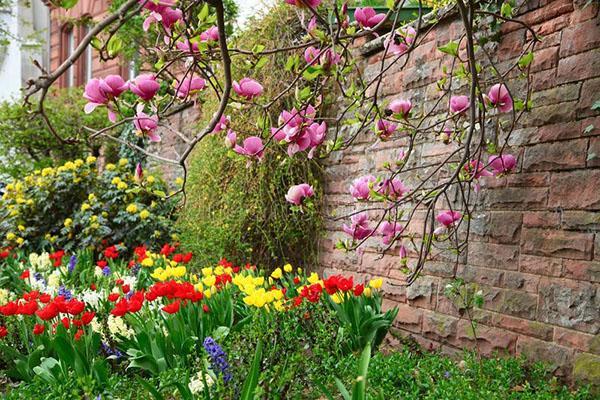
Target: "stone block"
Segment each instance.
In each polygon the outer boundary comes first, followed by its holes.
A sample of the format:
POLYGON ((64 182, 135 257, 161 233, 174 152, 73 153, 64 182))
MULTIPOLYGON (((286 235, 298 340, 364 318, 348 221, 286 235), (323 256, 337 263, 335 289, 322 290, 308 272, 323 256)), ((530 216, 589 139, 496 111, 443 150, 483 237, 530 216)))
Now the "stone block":
POLYGON ((549 257, 558 257, 587 260, 591 260, 593 247, 594 235, 589 233, 584 233, 560 230, 536 229, 524 229, 521 236, 521 253, 537 255, 549 257))

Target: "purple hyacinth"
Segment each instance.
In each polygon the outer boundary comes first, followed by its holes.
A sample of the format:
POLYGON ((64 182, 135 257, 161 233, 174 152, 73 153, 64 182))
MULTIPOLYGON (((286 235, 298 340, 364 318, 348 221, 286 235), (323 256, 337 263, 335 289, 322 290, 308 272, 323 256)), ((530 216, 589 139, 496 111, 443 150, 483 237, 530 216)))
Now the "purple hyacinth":
POLYGON ((140 270, 141 268, 141 264, 137 263, 131 268, 131 276, 136 276, 140 270))
POLYGON ((227 361, 227 357, 221 346, 218 345, 215 340, 211 337, 206 337, 203 343, 204 348, 208 354, 210 359, 211 365, 211 369, 217 374, 222 374, 224 383, 228 383, 232 379, 232 375, 229 371, 229 365, 227 361))
POLYGON ((71 291, 65 287, 66 286, 61 285, 58 290, 58 294, 59 296, 63 296, 65 300, 71 300, 73 296, 71 291))
POLYGON ((34 275, 33 274, 35 280, 38 281, 42 282, 43 285, 45 285, 45 281, 41 273, 37 272, 35 272, 34 275))
POLYGON ((111 274, 111 270, 109 266, 105 266, 102 270, 103 275, 105 276, 109 276, 111 274))
POLYGON ((77 263, 77 257, 74 255, 73 254, 70 258, 68 265, 68 271, 69 273, 73 273, 74 270, 77 263))

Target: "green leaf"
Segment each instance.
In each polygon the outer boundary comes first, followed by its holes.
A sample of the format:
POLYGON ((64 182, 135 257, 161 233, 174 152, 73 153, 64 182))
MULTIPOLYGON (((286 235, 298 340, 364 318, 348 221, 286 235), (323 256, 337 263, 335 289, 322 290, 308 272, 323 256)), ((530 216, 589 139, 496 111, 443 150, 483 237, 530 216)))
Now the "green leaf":
POLYGON ((198 18, 199 22, 202 22, 208 17, 209 13, 209 8, 208 3, 205 3, 198 15, 198 18))
POLYGON ((389 9, 393 9, 395 4, 395 0, 386 0, 386 7, 389 9))
POLYGON ((596 100, 598 101, 595 101, 591 108, 591 110, 596 110, 600 109, 600 100, 596 100))
POLYGON ((107 50, 108 54, 110 57, 114 57, 119 54, 123 47, 123 42, 121 38, 117 36, 113 36, 109 41, 107 44, 107 50))
POLYGON ((534 56, 532 52, 531 51, 526 54, 522 56, 518 62, 518 65, 520 69, 524 69, 528 66, 530 65, 534 58, 534 56))
POLYGON ((73 7, 77 4, 79 0, 60 0, 60 7, 67 9, 69 9, 73 7))
POLYGON ((253 54, 257 55, 263 51, 264 51, 265 47, 265 46, 260 44, 256 44, 252 49, 253 54))
POLYGON ((255 66, 255 69, 259 69, 266 65, 268 63, 269 59, 268 57, 264 56, 258 60, 258 61, 255 66))
POLYGON ((255 391, 258 384, 258 380, 260 372, 260 367, 262 360, 262 342, 259 341, 257 346, 252 365, 247 377, 244 382, 240 396, 240 400, 253 400, 255 391))
POLYGON ((438 47, 438 50, 444 53, 457 57, 458 55, 458 50, 459 46, 458 42, 450 41, 448 43, 440 47, 438 47))
POLYGON ((504 2, 501 7, 501 15, 506 18, 508 18, 512 17, 513 13, 513 7, 508 2, 504 2))
POLYGON ((594 126, 595 125, 591 124, 587 126, 583 131, 584 134, 588 134, 593 131, 594 127, 594 126))

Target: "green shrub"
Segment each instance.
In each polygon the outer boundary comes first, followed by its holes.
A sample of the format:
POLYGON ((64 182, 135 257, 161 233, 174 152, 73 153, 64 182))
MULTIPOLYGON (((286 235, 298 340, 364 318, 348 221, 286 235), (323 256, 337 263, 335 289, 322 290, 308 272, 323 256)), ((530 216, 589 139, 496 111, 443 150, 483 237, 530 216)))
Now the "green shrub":
MULTIPOLYGON (((76 144, 63 144, 55 137, 47 127, 42 118, 33 114, 19 101, 6 102, 0 103, 0 129, 2 133, 0 137, 0 160, 10 160, 10 162, 0 162, 0 176, 22 177, 34 170, 60 164, 66 161, 82 157, 86 153, 99 154, 101 142, 89 142, 89 133, 84 127, 99 129, 108 126, 110 122, 105 113, 84 114, 83 109, 86 102, 80 88, 65 90, 56 90, 49 93, 44 104, 46 113, 58 135, 63 138, 72 138, 81 141, 76 144)), ((104 154, 109 160, 114 161, 115 147, 105 144, 104 154)), ((35 110, 35 103, 31 109, 35 110)))
POLYGON ((153 176, 148 176, 138 182, 133 174, 135 167, 126 159, 120 160, 118 164, 108 164, 102 173, 97 170, 95 157, 90 156, 85 160, 78 159, 56 168, 49 167, 36 171, 20 180, 14 180, 6 186, 0 205, 0 242, 5 247, 19 247, 35 251, 52 248, 70 250, 99 247, 104 243, 122 243, 130 249, 140 244, 156 245, 170 241, 173 230, 172 216, 176 203, 176 198, 166 199, 166 184, 153 176))
MULTIPOLYGON (((300 266, 313 265, 316 257, 318 236, 321 230, 320 204, 296 213, 284 199, 290 186, 309 182, 315 189, 315 199, 321 199, 321 176, 318 162, 307 159, 305 153, 290 157, 274 142, 262 161, 248 166, 246 160, 224 147, 223 132, 200 142, 192 156, 188 171, 187 200, 177 223, 182 232, 181 242, 198 256, 197 260, 209 264, 225 256, 235 262, 250 262, 270 270, 287 262, 300 266)), ((251 22, 252 34, 239 34, 233 47, 250 48, 260 44, 270 49, 291 44, 301 31, 293 9, 279 6, 259 21, 251 22)), ((233 63, 234 79, 240 79, 249 71, 264 87, 265 98, 272 98, 285 89, 292 73, 285 70, 288 53, 269 58, 263 68, 254 68, 261 62, 260 58, 249 64, 233 63)), ((292 108, 295 99, 293 90, 281 97, 273 109, 278 111, 266 117, 263 112, 240 105, 228 108, 225 114, 231 117, 232 129, 238 133, 238 140, 251 135, 262 135, 261 120, 277 121, 280 110, 292 108)), ((198 125, 203 128, 216 110, 216 102, 206 102, 198 125)))

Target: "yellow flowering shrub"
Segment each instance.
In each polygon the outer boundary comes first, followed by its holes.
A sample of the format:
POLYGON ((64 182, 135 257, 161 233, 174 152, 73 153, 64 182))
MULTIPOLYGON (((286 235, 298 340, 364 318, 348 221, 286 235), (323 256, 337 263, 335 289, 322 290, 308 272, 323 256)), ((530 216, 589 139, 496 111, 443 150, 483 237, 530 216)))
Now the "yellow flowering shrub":
POLYGON ((168 188, 164 182, 152 176, 140 179, 135 177, 135 165, 124 158, 116 164, 108 164, 103 171, 98 171, 95 157, 90 157, 68 161, 57 167, 48 167, 38 170, 20 179, 8 183, 0 200, 0 247, 19 247, 35 251, 52 248, 68 249, 97 247, 105 239, 112 243, 122 243, 126 246, 133 247, 140 244, 159 245, 169 240, 174 233, 172 216, 177 199, 167 199, 168 188))

